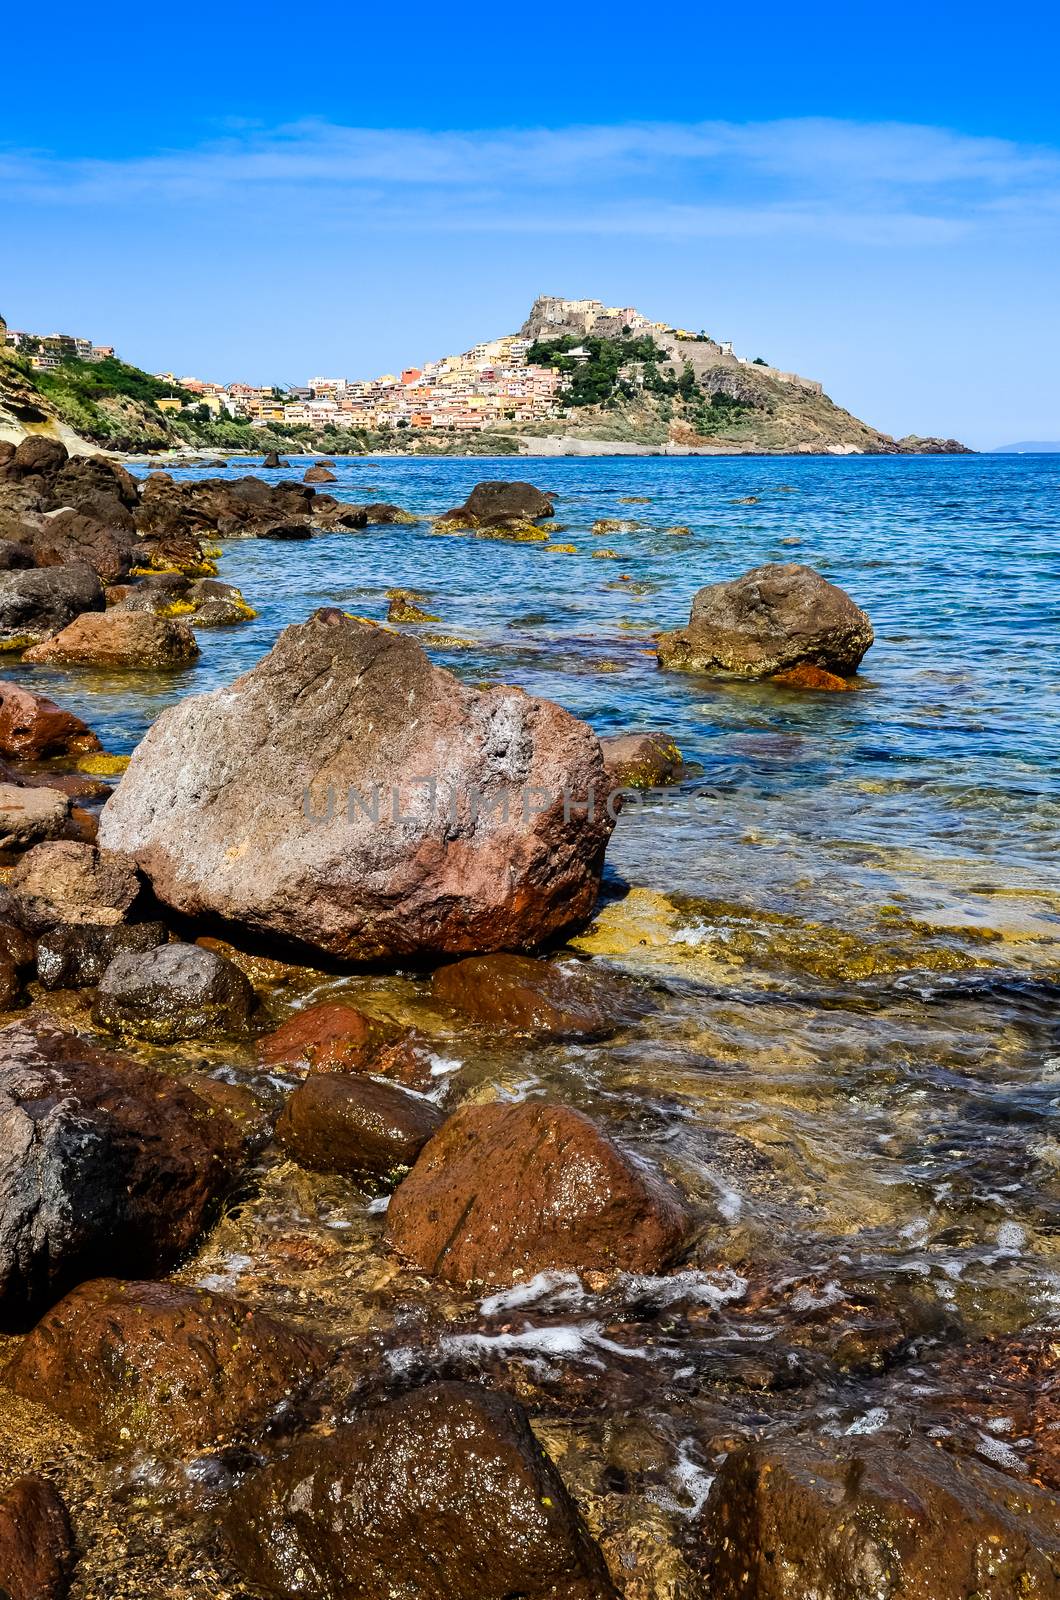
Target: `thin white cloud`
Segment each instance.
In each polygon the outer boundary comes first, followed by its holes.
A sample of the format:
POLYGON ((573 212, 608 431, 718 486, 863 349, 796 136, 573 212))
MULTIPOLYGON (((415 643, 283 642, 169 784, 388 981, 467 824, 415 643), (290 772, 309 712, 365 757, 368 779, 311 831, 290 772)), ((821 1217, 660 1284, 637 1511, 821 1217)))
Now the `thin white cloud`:
POLYGON ((1060 151, 918 125, 808 118, 743 124, 717 122, 438 132, 353 128, 308 120, 269 130, 239 128, 212 144, 123 160, 61 160, 37 151, 0 153, 0 197, 9 213, 14 205, 126 208, 262 205, 263 198, 304 210, 327 206, 364 228, 411 227, 429 230, 591 232, 654 236, 818 235, 884 244, 944 242, 1004 214, 1011 224, 1055 221, 1060 204, 1060 151))

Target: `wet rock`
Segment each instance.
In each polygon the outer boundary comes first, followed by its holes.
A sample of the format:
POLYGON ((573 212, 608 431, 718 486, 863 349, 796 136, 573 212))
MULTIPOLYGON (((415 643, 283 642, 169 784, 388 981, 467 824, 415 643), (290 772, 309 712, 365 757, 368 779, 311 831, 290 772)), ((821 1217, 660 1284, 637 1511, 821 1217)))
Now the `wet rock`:
POLYGON ((451 1282, 503 1284, 550 1269, 655 1271, 675 1257, 688 1237, 689 1218, 679 1193, 658 1174, 620 1149, 588 1117, 568 1107, 537 1102, 468 1106, 456 1112, 433 1138, 391 1200, 386 1233, 393 1247, 424 1271, 451 1282))
POLYGON ((98 1445, 156 1451, 204 1448, 256 1428, 325 1369, 330 1355, 321 1342, 290 1324, 256 1310, 231 1297, 179 1284, 108 1279, 82 1283, 45 1314, 4 1370, 1 1381, 19 1395, 39 1401, 98 1445))
POLYGON ((8 1600, 65 1600, 75 1562, 73 1536, 65 1503, 51 1483, 39 1477, 24 1477, 15 1481, 0 1497, 0 1594, 8 1600))
POLYGON ((429 1138, 441 1127, 443 1116, 432 1103, 393 1084, 349 1073, 330 1074, 314 1072, 289 1097, 276 1127, 276 1138, 299 1164, 313 1170, 384 1179, 393 1185, 404 1176, 429 1138))
POLYGON ((69 797, 54 789, 22 786, 0 781, 0 848, 23 848, 43 840, 55 838, 63 831, 69 811, 69 797))
POLYGON ((592 730, 553 704, 502 686, 479 692, 434 665, 409 637, 327 610, 285 631, 264 661, 227 688, 184 700, 161 714, 135 753, 122 782, 102 813, 100 840, 132 852, 165 904, 290 938, 351 960, 532 946, 584 919, 595 902, 603 849, 613 825, 603 803, 609 784, 592 730))
POLYGON ((948 1349, 935 1364, 918 1363, 918 1376, 930 1398, 922 1403, 952 1431, 955 1415, 968 1420, 974 1445, 984 1451, 988 1440, 1011 1461, 1021 1461, 1038 1484, 1060 1492, 1060 1341, 1054 1328, 1038 1332, 1003 1334, 948 1349))
POLYGON ((234 1177, 239 1156, 239 1136, 228 1118, 209 1107, 185 1086, 119 1055, 101 1052, 79 1037, 42 1023, 16 1023, 0 1029, 0 1306, 5 1316, 19 1318, 83 1279, 103 1273, 132 1275, 165 1271, 198 1235, 210 1210, 234 1177))
POLYGON ((773 682, 790 689, 832 692, 845 692, 853 690, 854 685, 841 677, 820 667, 805 663, 774 675, 773 682))
POLYGON ((711 1600, 789 1600, 793 1594, 812 1594, 823 1600, 866 1600, 867 1595, 923 1597, 930 1600, 1015 1600, 1016 1596, 1051 1598, 1060 1595, 1060 1503, 1054 1496, 981 1465, 914 1442, 904 1449, 874 1441, 871 1448, 828 1442, 780 1441, 740 1449, 727 1458, 713 1485, 701 1527, 703 1565, 711 1600))
POLYGON ((140 894, 141 884, 134 864, 121 854, 74 841, 54 841, 35 846, 16 864, 8 884, 17 900, 25 927, 37 932, 64 924, 91 924, 110 927, 124 920, 140 894))
POLYGON ((263 459, 262 464, 263 469, 278 469, 287 467, 288 463, 280 458, 279 453, 273 450, 266 453, 263 459))
POLYGON ((144 952, 166 942, 168 935, 164 924, 158 921, 110 926, 79 924, 56 927, 42 934, 37 942, 36 967, 38 980, 45 990, 90 987, 98 984, 114 956, 121 952, 144 952))
POLYGON ((333 495, 317 493, 314 498, 311 512, 313 522, 325 528, 341 528, 349 530, 358 530, 367 526, 368 518, 365 507, 337 500, 333 495))
POLYGON ((114 956, 101 978, 92 1015, 94 1023, 110 1031, 163 1043, 183 1039, 222 1037, 246 1032, 254 1003, 254 988, 234 964, 215 952, 196 945, 174 943, 143 951, 125 950, 114 956))
POLYGON ((30 542, 36 566, 43 568, 62 566, 79 561, 89 566, 104 583, 111 582, 127 575, 136 560, 132 535, 114 527, 89 512, 79 509, 63 508, 39 518, 30 542))
POLYGON ((136 515, 137 527, 143 535, 161 539, 195 538, 204 533, 225 538, 267 537, 270 530, 294 524, 303 536, 309 537, 309 513, 314 504, 313 488, 290 482, 270 484, 254 476, 231 479, 205 479, 179 484, 161 474, 145 481, 136 515))
POLYGON ((477 1021, 496 1028, 547 1038, 606 1038, 646 1009, 633 1003, 632 993, 613 978, 577 961, 553 962, 515 955, 499 954, 468 958, 438 970, 432 977, 432 996, 477 1021))
POLYGON ((83 562, 65 566, 24 571, 0 572, 0 645, 7 648, 21 648, 35 644, 60 631, 82 613, 104 610, 104 596, 98 575, 83 562))
POLYGON ((188 603, 194 607, 193 626, 227 626, 254 619, 256 614, 237 586, 217 579, 201 578, 191 584, 185 597, 188 603))
POLYGON ((39 695, 20 685, 0 679, 0 755, 18 760, 37 760, 48 757, 100 750, 100 741, 76 715, 62 709, 45 696, 39 695))
POLYGON ((418 605, 412 595, 404 591, 396 591, 390 596, 387 615, 388 621, 411 623, 438 621, 440 619, 435 615, 427 612, 418 605))
POLYGON ((665 668, 704 672, 717 671, 747 678, 765 678, 805 663, 842 676, 854 673, 874 638, 871 622, 846 593, 807 567, 794 564, 769 564, 751 570, 735 580, 705 587, 695 595, 688 627, 658 636, 659 663, 665 668))
POLYGON ((321 1002, 296 1012, 278 1028, 258 1041, 258 1058, 263 1066, 314 1069, 322 1071, 365 1070, 376 1032, 372 1020, 354 1007, 338 1002, 321 1002))
POLYGON ((392 503, 382 502, 370 502, 363 507, 366 523, 374 525, 414 525, 423 519, 392 503))
POLYGON ((303 481, 308 484, 325 483, 330 483, 338 481, 336 475, 324 466, 318 464, 308 468, 304 475, 303 481))
POLYGON ((628 733, 601 738, 600 743, 607 769, 617 783, 626 788, 644 789, 664 785, 674 781, 680 773, 683 758, 680 749, 669 735, 662 733, 628 733))
POLYGON ((243 1480, 223 1513, 225 1531, 236 1560, 250 1581, 284 1600, 315 1600, 327 1594, 347 1600, 378 1600, 383 1594, 432 1600, 615 1600, 604 1563, 558 1473, 533 1436, 524 1410, 508 1397, 456 1384, 436 1384, 373 1408, 326 1437, 306 1437, 283 1459, 243 1480))
POLYGON ((498 527, 510 523, 534 522, 554 516, 553 497, 522 481, 494 481, 479 482, 472 490, 464 504, 444 514, 442 521, 470 527, 498 527))
POLYGON ((149 614, 132 613, 116 607, 104 612, 88 613, 78 617, 60 632, 27 651, 24 660, 41 663, 155 670, 186 666, 198 656, 199 650, 194 634, 187 623, 149 614))

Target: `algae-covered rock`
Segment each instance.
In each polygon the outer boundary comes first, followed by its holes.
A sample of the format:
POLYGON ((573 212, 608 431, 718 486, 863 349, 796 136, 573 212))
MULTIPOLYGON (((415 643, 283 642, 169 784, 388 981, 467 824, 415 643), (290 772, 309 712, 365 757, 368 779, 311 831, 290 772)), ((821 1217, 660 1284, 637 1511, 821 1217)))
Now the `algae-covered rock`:
POLYGON ((162 1042, 184 1039, 221 1037, 246 1032, 254 1002, 254 990, 244 974, 233 964, 215 952, 197 945, 165 944, 145 951, 125 950, 114 956, 101 978, 93 1013, 93 1022, 111 1032, 162 1042))

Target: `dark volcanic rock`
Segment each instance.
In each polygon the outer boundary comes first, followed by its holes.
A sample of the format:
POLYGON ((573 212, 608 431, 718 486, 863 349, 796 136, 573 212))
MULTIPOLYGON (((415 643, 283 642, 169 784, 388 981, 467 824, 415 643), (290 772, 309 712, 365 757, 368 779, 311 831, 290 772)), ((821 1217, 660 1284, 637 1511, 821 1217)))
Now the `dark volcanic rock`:
POLYGON ((97 516, 82 509, 65 508, 39 518, 29 541, 37 567, 47 568, 81 562, 89 566, 103 582, 112 582, 126 575, 135 563, 136 557, 132 535, 117 529, 97 516))
POLYGON ((740 578, 701 589, 694 598, 688 627, 658 636, 659 663, 666 668, 702 672, 717 671, 747 678, 763 678, 805 663, 842 676, 854 673, 874 638, 870 620, 845 593, 808 567, 792 564, 769 564, 749 571, 740 578))
POLYGON ((252 476, 235 479, 204 479, 177 485, 167 474, 157 474, 145 481, 136 515, 136 526, 145 537, 165 538, 194 537, 204 533, 224 538, 266 537, 273 529, 293 525, 309 534, 309 513, 314 503, 314 489, 305 485, 288 482, 272 485, 252 476))
POLYGON ((254 1002, 254 990, 245 976, 231 961, 199 945, 165 944, 146 951, 124 950, 115 955, 101 978, 92 1016, 96 1024, 110 1031, 163 1043, 181 1039, 221 1037, 246 1032, 254 1002))
POLYGON ((550 962, 517 955, 498 954, 468 958, 436 971, 432 979, 432 994, 436 999, 487 1025, 546 1038, 606 1038, 645 1009, 634 1005, 631 996, 615 978, 576 961, 550 962))
POLYGON ((134 904, 142 886, 134 864, 125 856, 84 843, 63 840, 37 845, 16 864, 9 881, 9 888, 16 897, 25 926, 37 932, 63 924, 87 924, 110 926, 122 922, 134 904))
POLYGON ((0 572, 0 641, 10 646, 36 643, 61 630, 82 613, 104 610, 104 597, 98 576, 87 564, 77 563, 66 566, 24 571, 0 572))
POLYGON ((11 465, 16 475, 23 477, 29 476, 54 477, 70 458, 65 445, 60 441, 40 435, 29 435, 18 444, 11 465))
POLYGON ((444 1117, 431 1102, 400 1087, 366 1076, 315 1072, 291 1094, 276 1126, 277 1139, 300 1165, 316 1170, 382 1178, 394 1183, 409 1169, 425 1144, 441 1125, 444 1117))
POLYGON ((36 1477, 25 1477, 15 1481, 0 1497, 0 1595, 9 1600, 65 1600, 75 1562, 73 1538, 66 1507, 57 1491, 48 1480, 36 1477))
POLYGON ((366 522, 373 525, 413 524, 420 520, 411 513, 392 503, 382 502, 371 502, 363 507, 366 522))
POLYGON ((19 685, 0 679, 0 755, 17 760, 36 760, 47 757, 94 751, 101 749, 99 740, 77 716, 62 709, 49 699, 19 685))
POLYGON ((382 1595, 427 1600, 616 1600, 603 1561, 560 1477, 534 1438, 523 1409, 507 1397, 455 1384, 438 1383, 367 1411, 326 1438, 305 1438, 284 1459, 245 1479, 224 1511, 224 1527, 236 1559, 252 1583, 285 1600, 381 1600, 382 1595))
POLYGON ((45 1315, 4 1370, 1 1381, 21 1396, 36 1400, 100 1445, 153 1450, 205 1447, 254 1428, 322 1371, 330 1358, 323 1344, 289 1324, 223 1295, 169 1283, 101 1279, 79 1285, 45 1315))
POLYGON ((328 528, 363 529, 368 523, 367 508, 338 500, 333 496, 328 494, 316 494, 312 506, 312 519, 315 524, 328 528))
POLYGON ((155 921, 111 926, 78 924, 55 927, 41 935, 37 943, 36 962, 38 980, 45 990, 97 986, 115 955, 125 951, 144 952, 166 942, 167 932, 163 923, 155 921))
POLYGON ((0 537, 0 570, 5 571, 22 570, 32 568, 35 564, 33 552, 29 545, 20 538, 0 537))
POLYGON ((288 466, 288 463, 280 458, 278 452, 274 451, 268 451, 263 459, 262 464, 263 469, 280 469, 288 466))
POLYGON ((529 483, 518 481, 487 481, 476 485, 463 505, 444 514, 443 521, 462 522, 471 527, 500 527, 513 522, 536 521, 554 516, 553 497, 544 493, 529 483))
POLYGON ((197 914, 214 912, 236 925, 282 935, 349 959, 531 947, 585 919, 595 902, 603 851, 613 825, 604 804, 609 784, 593 731, 559 707, 503 686, 479 692, 434 665, 412 639, 327 610, 288 630, 260 664, 229 687, 183 701, 160 714, 102 814, 100 841, 130 851, 165 904, 197 914))
POLYGON ((682 765, 682 752, 669 735, 661 733, 629 733, 600 738, 606 769, 623 788, 645 789, 668 784, 678 776, 682 765))
POLYGON ((1020 1596, 1051 1600, 1060 1594, 1060 1502, 1054 1495, 1004 1476, 979 1461, 961 1460, 916 1442, 903 1449, 873 1441, 872 1446, 780 1440, 730 1453, 714 1482, 702 1522, 703 1564, 711 1600, 787 1600, 809 1593, 822 1600, 867 1600, 868 1595, 925 1600, 1013 1600, 1020 1596))
POLYGON ((165 1271, 197 1236, 211 1207, 234 1177, 241 1148, 234 1125, 183 1085, 126 1058, 97 1050, 83 1039, 44 1024, 13 1023, 0 1031, 0 1304, 5 1315, 19 1317, 83 1279, 104 1272, 131 1274, 165 1271))
POLYGON ((81 615, 59 632, 26 652, 25 659, 33 662, 151 670, 180 667, 190 664, 200 653, 193 631, 186 622, 148 614, 129 612, 115 606, 107 611, 81 615))
POLYGON ((680 1252, 689 1231, 689 1218, 679 1193, 660 1176, 622 1151, 589 1118, 571 1108, 534 1101, 515 1105, 497 1104, 464 1107, 447 1120, 392 1198, 387 1219, 388 1242, 424 1271, 455 1283, 506 1284, 548 1269, 656 1271, 680 1252))

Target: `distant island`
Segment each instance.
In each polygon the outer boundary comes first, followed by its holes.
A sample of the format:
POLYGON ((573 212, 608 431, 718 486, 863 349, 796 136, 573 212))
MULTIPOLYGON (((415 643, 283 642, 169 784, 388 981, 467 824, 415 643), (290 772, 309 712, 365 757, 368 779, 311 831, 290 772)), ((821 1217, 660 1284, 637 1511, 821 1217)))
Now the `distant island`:
POLYGON ((0 437, 17 440, 29 432, 53 433, 73 448, 101 448, 124 454, 193 449, 259 452, 264 449, 323 450, 333 453, 462 454, 904 454, 965 453, 955 439, 891 438, 832 402, 818 381, 736 353, 730 341, 648 318, 632 306, 614 307, 597 300, 539 296, 519 331, 374 378, 318 377, 287 388, 146 372, 119 359, 112 346, 65 334, 41 335, 10 329, 0 317, 0 437))
POLYGON ((996 447, 992 453, 1000 453, 1007 454, 1012 453, 1019 454, 1060 453, 1060 441, 1055 440, 1051 441, 1024 441, 996 447))

